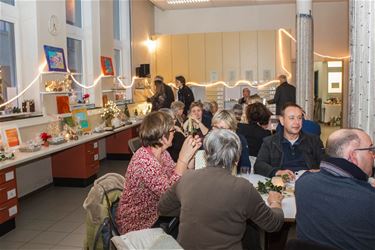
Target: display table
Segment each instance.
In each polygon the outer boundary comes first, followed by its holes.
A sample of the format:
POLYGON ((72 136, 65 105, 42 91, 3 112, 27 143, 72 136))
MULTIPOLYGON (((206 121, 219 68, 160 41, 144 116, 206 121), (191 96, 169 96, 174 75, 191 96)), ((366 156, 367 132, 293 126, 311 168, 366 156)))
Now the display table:
MULTIPOLYGON (((17 183, 23 180, 17 180, 15 168, 25 166, 25 164, 51 156, 51 162, 53 181, 55 185, 64 186, 86 186, 90 184, 94 181, 99 170, 98 140, 118 134, 126 134, 135 135, 134 131, 136 131, 142 120, 138 120, 131 125, 120 127, 112 131, 108 131, 101 133, 95 133, 88 135, 81 136, 78 140, 71 141, 57 145, 51 145, 47 147, 42 147, 42 149, 36 152, 23 152, 15 151, 15 160, 6 160, 0 163, 0 236, 15 228, 15 217, 18 212, 18 196, 17 183)), ((128 142, 119 140, 112 143, 123 144, 128 142)))
POLYGON ((328 123, 330 122, 332 117, 341 117, 341 111, 342 109, 341 104, 325 104, 323 103, 322 109, 322 113, 323 121, 324 123, 328 123))

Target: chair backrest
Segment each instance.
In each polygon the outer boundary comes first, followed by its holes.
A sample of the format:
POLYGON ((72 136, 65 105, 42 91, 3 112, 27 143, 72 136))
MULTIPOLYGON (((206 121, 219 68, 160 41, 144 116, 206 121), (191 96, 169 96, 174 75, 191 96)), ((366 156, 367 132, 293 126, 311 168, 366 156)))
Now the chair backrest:
POLYGON ((128 145, 133 154, 142 146, 141 139, 138 137, 134 137, 136 138, 130 138, 132 139, 128 140, 128 145))

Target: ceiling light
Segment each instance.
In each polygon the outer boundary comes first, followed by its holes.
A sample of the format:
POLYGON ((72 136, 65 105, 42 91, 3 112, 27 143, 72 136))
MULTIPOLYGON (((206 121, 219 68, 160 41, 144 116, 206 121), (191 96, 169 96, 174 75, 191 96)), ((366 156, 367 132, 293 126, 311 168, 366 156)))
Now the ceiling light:
POLYGON ((167 0, 167 4, 190 4, 199 3, 208 2, 211 0, 167 0))

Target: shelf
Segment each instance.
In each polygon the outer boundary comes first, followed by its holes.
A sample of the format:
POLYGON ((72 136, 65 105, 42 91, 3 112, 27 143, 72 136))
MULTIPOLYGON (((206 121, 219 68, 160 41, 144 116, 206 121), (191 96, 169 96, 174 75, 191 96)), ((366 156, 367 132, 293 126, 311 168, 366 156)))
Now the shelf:
POLYGON ((71 73, 67 72, 53 71, 49 71, 47 72, 43 72, 40 74, 45 75, 56 74, 65 75, 69 74, 70 75, 82 75, 82 73, 71 73))
POLYGON ((45 95, 54 95, 65 94, 63 95, 77 93, 82 93, 82 91, 50 91, 52 92, 48 91, 43 91, 45 92, 40 92, 40 94, 45 95))
POLYGON ((102 93, 107 93, 119 91, 126 91, 126 89, 124 88, 122 89, 116 89, 102 90, 102 93))

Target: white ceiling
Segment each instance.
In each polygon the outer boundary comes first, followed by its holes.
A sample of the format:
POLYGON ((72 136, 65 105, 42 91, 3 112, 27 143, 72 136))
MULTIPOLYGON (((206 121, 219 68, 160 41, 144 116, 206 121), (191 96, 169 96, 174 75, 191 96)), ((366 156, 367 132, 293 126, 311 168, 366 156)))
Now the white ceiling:
MULTIPOLYGON (((297 0, 211 0, 208 2, 197 3, 179 4, 167 4, 167 0, 150 0, 154 5, 160 9, 164 10, 185 9, 203 8, 222 7, 242 6, 249 5, 257 5, 278 4, 286 4, 295 3, 297 0)), ((346 1, 348 0, 313 0, 313 2, 329 2, 346 1)))

